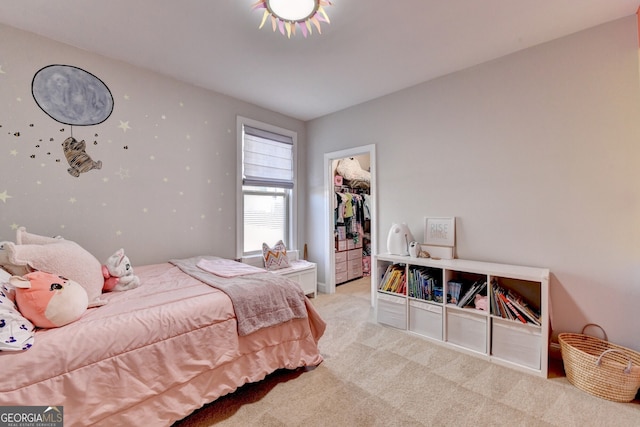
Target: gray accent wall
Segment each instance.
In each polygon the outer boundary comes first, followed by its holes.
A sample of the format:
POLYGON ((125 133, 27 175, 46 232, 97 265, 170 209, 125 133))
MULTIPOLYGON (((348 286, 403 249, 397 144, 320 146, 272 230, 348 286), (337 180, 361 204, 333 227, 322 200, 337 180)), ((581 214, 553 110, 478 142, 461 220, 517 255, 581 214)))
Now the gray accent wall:
MULTIPOLYGON (((236 223, 238 216, 236 205, 237 154, 236 119, 238 115, 298 132, 298 159, 305 159, 305 123, 221 94, 215 93, 142 69, 0 24, 1 51, 0 56, 0 240, 15 240, 15 228, 22 225, 30 232, 48 236, 59 235, 77 242, 91 252, 102 262, 119 248, 124 248, 134 266, 162 262, 172 258, 206 254, 234 258, 236 254, 236 223), (56 121, 39 108, 31 93, 32 78, 41 68, 54 64, 64 64, 80 68, 96 76, 109 88, 114 100, 113 111, 106 121, 94 126, 68 126, 56 121), (93 169, 74 177, 67 172, 69 165, 62 148, 62 142, 71 135, 79 141, 85 139, 87 156, 102 163, 101 169, 93 169)), ((297 207, 300 217, 298 236, 304 237, 305 217, 304 198, 297 207)), ((306 176, 303 172, 298 183, 304 188, 306 176)), ((227 66, 221 57, 219 67, 227 66)))

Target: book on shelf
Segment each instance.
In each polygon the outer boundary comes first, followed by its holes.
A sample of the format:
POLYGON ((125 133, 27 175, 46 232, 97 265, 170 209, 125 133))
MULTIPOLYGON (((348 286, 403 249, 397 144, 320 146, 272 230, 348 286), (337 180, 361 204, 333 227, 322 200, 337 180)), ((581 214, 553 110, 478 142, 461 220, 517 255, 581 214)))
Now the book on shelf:
POLYGON ((511 320, 517 320, 523 323, 530 323, 537 326, 541 326, 540 312, 532 308, 525 302, 523 298, 514 291, 510 289, 505 289, 494 282, 492 285, 492 299, 493 303, 492 308, 492 314, 511 320))
POLYGON ((463 287, 463 282, 454 280, 447 281, 447 302, 453 304, 457 304, 460 299, 460 294, 463 287))
POLYGON ((523 323, 527 323, 527 322, 524 318, 511 303, 506 297, 503 293, 498 293, 499 297, 515 317, 523 323))
POLYGON ((506 297, 520 313, 526 317, 530 322, 536 324, 537 326, 541 326, 540 318, 540 314, 535 311, 529 307, 527 303, 521 297, 511 290, 507 290, 506 297))
POLYGON ((475 295, 480 294, 485 290, 487 283, 485 279, 481 279, 474 282, 471 286, 464 294, 460 299, 456 305, 460 307, 464 307, 471 304, 475 300, 475 295))
POLYGON ((434 300, 434 289, 436 289, 438 285, 438 281, 433 276, 432 272, 425 267, 412 267, 409 269, 408 282, 408 295, 411 297, 424 300, 434 300))
POLYGON ((404 294, 406 287, 405 273, 405 269, 404 265, 398 264, 393 264, 388 266, 382 278, 380 283, 379 288, 382 291, 404 294))

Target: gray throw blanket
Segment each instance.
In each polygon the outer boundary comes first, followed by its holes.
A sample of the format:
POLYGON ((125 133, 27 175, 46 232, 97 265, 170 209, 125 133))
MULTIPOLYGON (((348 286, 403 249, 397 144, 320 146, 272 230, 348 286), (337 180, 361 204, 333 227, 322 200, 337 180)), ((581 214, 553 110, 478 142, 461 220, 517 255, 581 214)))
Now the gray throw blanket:
POLYGON ((283 276, 268 272, 252 274, 228 278, 219 277, 200 268, 196 264, 202 259, 220 259, 217 257, 198 256, 186 259, 175 259, 168 261, 185 273, 209 285, 226 293, 231 300, 236 314, 239 335, 244 336, 263 328, 286 322, 296 318, 307 318, 307 313, 305 302, 305 295, 297 283, 283 276))

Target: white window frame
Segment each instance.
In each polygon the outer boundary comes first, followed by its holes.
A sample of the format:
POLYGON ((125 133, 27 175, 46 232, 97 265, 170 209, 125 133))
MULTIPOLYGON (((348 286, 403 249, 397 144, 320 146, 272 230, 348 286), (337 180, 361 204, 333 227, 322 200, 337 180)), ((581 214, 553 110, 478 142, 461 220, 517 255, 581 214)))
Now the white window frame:
MULTIPOLYGON (((237 211, 236 234, 236 258, 251 261, 252 258, 262 257, 262 253, 257 254, 256 252, 244 253, 244 207, 243 178, 242 174, 243 166, 242 152, 243 146, 243 126, 248 126, 290 137, 293 142, 292 152, 293 158, 293 180, 294 184, 291 190, 291 196, 289 201, 288 224, 288 230, 289 242, 285 242, 288 251, 293 251, 297 250, 297 205, 298 201, 297 197, 298 193, 297 170, 297 133, 293 131, 237 115, 237 126, 236 130, 237 140, 237 200, 236 207, 237 211)), ((272 245, 277 242, 265 242, 272 245)))

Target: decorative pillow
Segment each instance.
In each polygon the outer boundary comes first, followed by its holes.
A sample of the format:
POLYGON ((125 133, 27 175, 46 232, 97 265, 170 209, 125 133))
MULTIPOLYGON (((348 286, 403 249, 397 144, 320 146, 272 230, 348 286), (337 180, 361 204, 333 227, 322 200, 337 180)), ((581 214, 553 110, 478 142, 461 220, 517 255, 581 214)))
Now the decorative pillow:
MULTIPOLYGON (((100 299, 104 282, 101 263, 91 254, 76 243, 69 240, 32 235, 25 232, 22 227, 18 232, 17 241, 34 241, 51 242, 42 244, 15 244, 7 241, 4 245, 4 250, 12 267, 10 268, 27 267, 36 270, 63 276, 80 284, 87 292, 90 307, 102 305, 106 302, 100 299)), ((25 275, 20 273, 14 275, 25 275)))
POLYGON ((35 331, 33 324, 28 320, 22 316, 15 305, 15 290, 7 283, 11 275, 6 271, 0 268, 0 351, 18 351, 25 350, 31 347, 34 341, 35 331))
POLYGON ((286 247, 282 240, 280 240, 273 246, 275 247, 271 248, 265 243, 263 243, 263 255, 265 267, 268 271, 271 271, 280 269, 290 267, 289 260, 287 256, 286 247))

